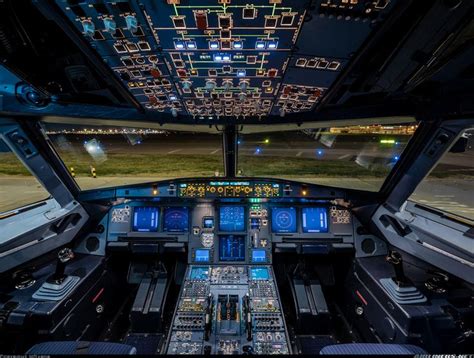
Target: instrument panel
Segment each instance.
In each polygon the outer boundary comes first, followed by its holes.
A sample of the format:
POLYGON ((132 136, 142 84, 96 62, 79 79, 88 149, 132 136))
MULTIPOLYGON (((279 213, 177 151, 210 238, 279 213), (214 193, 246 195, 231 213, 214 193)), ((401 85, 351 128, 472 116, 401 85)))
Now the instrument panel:
POLYGON ((132 245, 142 244, 179 243, 186 249, 189 264, 241 264, 264 265, 272 263, 275 250, 282 247, 317 249, 329 252, 335 247, 353 247, 353 222, 351 212, 328 201, 285 201, 274 202, 270 199, 262 199, 255 202, 255 198, 243 198, 238 200, 216 199, 210 201, 203 199, 175 199, 167 202, 144 200, 128 200, 113 207, 109 212, 107 227, 107 239, 110 245, 125 243, 132 245))
POLYGON ((293 113, 313 111, 351 59, 391 9, 395 0, 324 0, 312 1, 290 0, 266 0, 260 1, 238 0, 170 0, 158 2, 152 0, 118 1, 107 0, 77 1, 55 0, 58 9, 89 44, 146 111, 164 112, 176 117, 185 115, 200 119, 217 119, 226 117, 259 118, 270 115, 283 117, 287 113, 293 113))

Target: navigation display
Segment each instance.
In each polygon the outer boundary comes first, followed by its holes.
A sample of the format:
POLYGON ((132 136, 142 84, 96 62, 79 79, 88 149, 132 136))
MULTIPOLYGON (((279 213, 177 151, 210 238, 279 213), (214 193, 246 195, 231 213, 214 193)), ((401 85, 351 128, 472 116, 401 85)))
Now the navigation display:
POLYGON ((195 262, 209 262, 210 258, 210 250, 208 249, 197 249, 195 252, 195 262))
POLYGON ((263 249, 255 249, 253 250, 252 251, 252 262, 255 263, 264 263, 267 261, 266 256, 266 251, 263 249))
POLYGON ((275 233, 296 233, 297 231, 296 209, 294 207, 278 208, 276 207, 272 209, 272 231, 275 233))
POLYGON ((219 237, 219 261, 245 261, 245 236, 235 235, 227 235, 219 237))
POLYGON ((219 213, 219 227, 220 231, 227 232, 241 232, 245 230, 245 210, 243 206, 221 206, 219 213))
POLYGON ((304 233, 328 233, 328 219, 327 208, 321 207, 308 207, 302 209, 302 225, 304 233))
POLYGON ((132 230, 138 232, 155 232, 158 230, 159 214, 159 209, 156 207, 135 207, 134 210, 133 221, 133 225, 132 230))
POLYGON ((169 207, 164 209, 164 225, 163 230, 166 232, 187 232, 189 227, 189 209, 186 207, 169 207))

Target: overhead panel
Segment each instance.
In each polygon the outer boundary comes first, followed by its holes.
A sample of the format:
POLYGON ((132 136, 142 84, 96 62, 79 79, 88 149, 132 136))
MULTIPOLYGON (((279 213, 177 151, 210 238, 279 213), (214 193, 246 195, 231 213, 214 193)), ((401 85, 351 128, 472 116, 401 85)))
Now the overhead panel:
POLYGON ((263 117, 268 115, 283 116, 289 113, 313 111, 348 63, 392 5, 393 1, 333 0, 312 1, 292 0, 264 0, 260 1, 240 0, 174 0, 100 1, 56 0, 60 8, 146 110, 168 113, 175 117, 187 115, 200 119, 263 117))

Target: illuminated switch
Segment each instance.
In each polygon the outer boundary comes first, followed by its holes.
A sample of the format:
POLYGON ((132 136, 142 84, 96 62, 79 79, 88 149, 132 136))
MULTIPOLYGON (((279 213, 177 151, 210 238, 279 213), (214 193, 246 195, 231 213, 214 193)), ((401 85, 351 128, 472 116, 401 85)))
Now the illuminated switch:
POLYGON ((132 15, 129 15, 125 17, 125 18, 127 29, 133 34, 137 33, 138 29, 138 23, 136 17, 132 15))
POLYGON ((269 70, 268 71, 268 77, 276 77, 278 72, 278 70, 276 69, 271 69, 269 70))
POLYGON ((243 48, 243 44, 242 41, 234 41, 233 44, 233 48, 236 49, 241 49, 243 48))
POLYGON ((219 41, 209 41, 209 47, 212 51, 213 50, 219 49, 219 41))
POLYGON ((196 49, 197 47, 196 42, 194 41, 187 41, 186 45, 187 49, 196 49))
POLYGON ((116 33, 117 28, 116 26, 116 22, 111 18, 104 18, 103 23, 104 21, 104 26, 106 31, 112 34, 112 35, 116 33))
POLYGON ((202 11, 195 13, 196 26, 198 29, 203 31, 207 29, 208 27, 207 15, 206 12, 202 11))
POLYGON ((278 46, 278 42, 276 41, 269 41, 267 44, 267 48, 270 49, 276 49, 278 46))
POLYGON ((160 70, 156 68, 152 68, 150 71, 151 76, 154 78, 160 78, 161 76, 162 75, 160 70))
POLYGON ((183 41, 175 41, 174 46, 175 44, 175 49, 180 50, 181 50, 185 48, 185 45, 183 41))
POLYGON ((93 22, 89 20, 85 20, 83 21, 82 22, 83 30, 85 34, 86 35, 90 36, 94 36, 95 30, 95 26, 93 22))
POLYGON ((148 97, 150 104, 155 105, 159 104, 158 103, 158 101, 156 97, 152 96, 151 96, 149 97, 148 97))

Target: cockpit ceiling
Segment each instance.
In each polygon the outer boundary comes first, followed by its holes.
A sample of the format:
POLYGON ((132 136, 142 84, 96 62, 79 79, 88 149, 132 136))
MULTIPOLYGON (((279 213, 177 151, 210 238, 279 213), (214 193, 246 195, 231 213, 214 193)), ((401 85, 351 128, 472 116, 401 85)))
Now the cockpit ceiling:
MULTIPOLYGON (((199 119, 237 118, 279 116, 315 111, 343 71, 349 67, 353 58, 394 7, 396 0, 320 0, 316 1, 286 0, 251 1, 247 0, 171 0, 158 2, 153 0, 123 1, 107 1, 55 0, 56 4, 82 38, 89 44, 93 51, 110 69, 129 94, 132 101, 146 112, 167 114, 173 117, 189 117, 199 119)), ((81 74, 69 73, 74 78, 81 74)))

